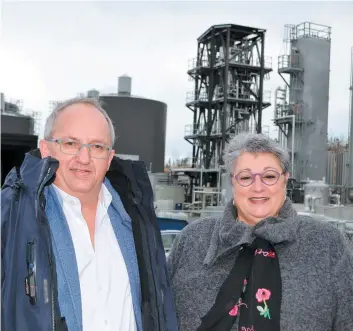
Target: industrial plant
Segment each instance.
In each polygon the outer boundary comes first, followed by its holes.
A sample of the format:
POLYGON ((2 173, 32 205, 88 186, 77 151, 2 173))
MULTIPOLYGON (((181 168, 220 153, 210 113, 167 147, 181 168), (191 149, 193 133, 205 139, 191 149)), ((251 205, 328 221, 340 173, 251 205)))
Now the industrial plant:
MULTIPOLYGON (((231 189, 228 176, 224 172, 222 165, 222 152, 226 142, 235 135, 244 132, 263 133, 262 120, 262 112, 271 105, 268 91, 264 91, 264 80, 268 80, 273 72, 272 59, 265 56, 265 30, 249 27, 230 24, 212 26, 197 39, 197 57, 189 61, 188 75, 194 82, 195 89, 187 93, 186 105, 191 111, 190 117, 194 121, 185 128, 185 140, 189 142, 192 150, 192 158, 189 166, 171 167, 167 173, 150 175, 155 194, 156 211, 160 217, 183 218, 190 222, 197 218, 223 212, 223 206, 231 197, 231 189), (181 198, 181 188, 184 188, 184 199, 181 198)), ((353 100, 350 101, 350 121, 348 145, 335 149, 328 143, 328 114, 331 43, 331 27, 306 22, 296 25, 285 25, 284 41, 286 53, 278 56, 276 73, 282 77, 284 84, 274 91, 274 107, 273 122, 278 128, 278 142, 288 150, 291 158, 291 177, 288 184, 287 193, 300 213, 307 213, 322 220, 326 220, 333 223, 341 229, 353 243, 353 100)), ((346 83, 353 99, 353 51, 351 81, 346 83)))
MULTIPOLYGON (((213 25, 196 39, 195 58, 190 59, 184 76, 193 82, 193 91, 186 91, 185 105, 190 111, 189 124, 185 125, 184 140, 189 143, 191 156, 190 163, 177 166, 170 165, 165 169, 165 156, 167 104, 160 101, 134 96, 132 92, 132 78, 128 76, 118 77, 117 93, 103 94, 96 90, 87 91, 86 96, 98 99, 113 121, 118 137, 114 145, 118 157, 144 161, 149 174, 154 194, 156 214, 159 218, 189 222, 202 217, 223 212, 224 204, 232 197, 229 179, 223 168, 222 153, 226 143, 237 134, 244 132, 264 133, 263 114, 273 107, 273 124, 278 130, 277 141, 288 150, 291 160, 290 178, 286 192, 299 212, 331 222, 342 230, 353 243, 353 47, 352 56, 351 78, 347 83, 351 99, 346 108, 350 110, 348 132, 349 144, 333 146, 328 140, 328 125, 331 43, 331 27, 308 22, 304 22, 297 25, 285 25, 283 42, 286 52, 279 55, 276 61, 266 55, 266 29, 231 24, 213 25), (273 91, 266 90, 265 83, 274 75, 279 75, 284 83, 273 91)), ((33 118, 23 117, 17 107, 3 102, 1 107, 2 125, 2 180, 9 168, 3 161, 10 159, 11 148, 21 154, 36 145, 37 137, 33 135, 33 118), (25 127, 21 133, 11 131, 15 124, 3 124, 4 120, 25 127)))

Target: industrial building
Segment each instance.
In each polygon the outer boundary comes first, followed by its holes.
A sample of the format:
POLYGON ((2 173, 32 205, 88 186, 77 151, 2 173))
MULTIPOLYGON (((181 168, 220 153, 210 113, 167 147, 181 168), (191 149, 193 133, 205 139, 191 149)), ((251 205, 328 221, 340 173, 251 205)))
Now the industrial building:
POLYGON ((118 78, 118 89, 117 93, 109 94, 101 94, 95 90, 89 91, 87 95, 91 97, 97 97, 104 108, 112 120, 115 128, 117 138, 114 147, 115 151, 119 157, 144 161, 148 170, 154 172, 163 172, 164 168, 166 133, 167 106, 164 102, 133 96, 131 93, 132 78, 127 76, 122 76, 118 78))
MULTIPOLYGON (((222 213, 225 204, 232 196, 231 185, 227 174, 223 172, 221 155, 226 141, 241 132, 263 132, 262 111, 270 106, 270 100, 265 98, 264 82, 272 70, 271 59, 265 57, 265 30, 229 24, 212 26, 197 39, 197 57, 189 62, 189 69, 187 73, 194 83, 194 90, 187 93, 186 105, 192 112, 193 123, 186 126, 184 139, 191 143, 192 153, 192 162, 190 167, 185 166, 172 168, 166 174, 149 174, 155 194, 156 213, 162 217, 186 219, 190 222, 196 219, 222 213), (184 188, 184 202, 180 205, 180 188, 184 188)), ((328 148, 328 109, 330 74, 331 27, 306 22, 301 24, 286 26, 284 41, 288 51, 278 57, 278 73, 284 80, 284 87, 279 87, 275 92, 274 116, 273 121, 279 129, 278 141, 287 148, 292 159, 291 177, 287 188, 287 192, 299 213, 310 214, 315 218, 333 223, 353 242, 353 186, 353 91, 351 91, 351 107, 349 142, 347 146, 336 151, 328 148), (331 181, 335 181, 336 185, 332 185, 331 181)), ((352 67, 351 90, 353 86, 353 53, 352 56, 352 67)))
MULTIPOLYGON (((286 25, 284 40, 286 51, 278 57, 277 72, 285 83, 274 91, 266 91, 265 84, 272 71, 272 59, 265 56, 265 29, 229 24, 213 25, 197 38, 196 58, 190 60, 187 75, 193 83, 193 90, 187 92, 186 105, 190 110, 190 123, 185 126, 184 139, 189 142, 192 153, 191 164, 180 167, 172 167, 165 172, 165 153, 167 105, 162 102, 135 96, 131 92, 132 78, 127 76, 118 77, 117 93, 103 94, 96 90, 88 91, 87 96, 98 99, 111 118, 115 127, 117 139, 113 145, 117 156, 127 159, 142 160, 146 165, 154 194, 155 211, 158 217, 191 221, 204 217, 223 213, 224 205, 232 196, 230 180, 223 168, 222 154, 227 141, 239 133, 246 132, 265 133, 262 117, 263 112, 271 106, 271 93, 274 92, 274 105, 273 122, 278 128, 278 140, 289 152, 292 164, 290 171, 291 177, 287 186, 287 194, 292 200, 297 211, 331 223, 338 227, 353 244, 353 48, 350 87, 351 93, 348 144, 337 149, 328 146, 328 124, 331 44, 331 27, 307 22, 296 25, 286 25)), ((23 158, 25 152, 37 146, 37 138, 33 133, 33 118, 24 116, 17 105, 3 102, 1 107, 2 123, 2 174, 23 158)))
POLYGON ((1 117, 1 184, 3 184, 5 178, 9 171, 15 166, 19 166, 24 159, 25 153, 33 149, 37 148, 38 137, 35 133, 36 119, 34 116, 25 115, 20 103, 9 102, 5 101, 4 93, 0 93, 1 117))

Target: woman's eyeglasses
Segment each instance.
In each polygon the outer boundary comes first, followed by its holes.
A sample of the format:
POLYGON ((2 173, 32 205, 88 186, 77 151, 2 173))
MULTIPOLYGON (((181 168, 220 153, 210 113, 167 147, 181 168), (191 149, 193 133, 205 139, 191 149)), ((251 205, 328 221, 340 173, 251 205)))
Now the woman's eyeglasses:
POLYGON ((285 172, 280 173, 274 170, 266 170, 266 171, 259 173, 253 173, 249 171, 242 171, 236 175, 231 176, 242 186, 245 187, 250 185, 255 181, 255 177, 258 175, 263 183, 266 185, 270 186, 275 185, 278 181, 281 175, 283 175, 285 172))

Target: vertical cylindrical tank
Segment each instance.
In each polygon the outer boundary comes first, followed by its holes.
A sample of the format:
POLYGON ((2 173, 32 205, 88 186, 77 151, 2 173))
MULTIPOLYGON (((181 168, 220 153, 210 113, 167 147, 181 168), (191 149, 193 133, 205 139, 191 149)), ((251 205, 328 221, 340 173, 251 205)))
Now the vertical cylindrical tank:
POLYGON ((99 99, 102 106, 106 111, 112 120, 116 133, 117 138, 114 146, 115 154, 124 154, 138 156, 139 160, 144 161, 147 169, 153 172, 164 172, 164 165, 166 132, 167 105, 159 101, 122 95, 100 95, 99 99))
POLYGON ((296 132, 295 134, 297 143, 296 150, 296 178, 302 180, 308 177, 313 180, 319 180, 326 175, 327 153, 328 115, 330 68, 331 36, 331 28, 326 26, 319 25, 308 22, 297 25, 295 37, 291 41, 291 58, 296 60, 293 66, 303 71, 301 75, 292 75, 297 78, 298 82, 292 80, 291 83, 293 87, 290 93, 290 102, 293 103, 293 113, 296 117, 296 132))
POLYGON ((118 95, 123 95, 130 96, 131 94, 131 92, 132 78, 126 75, 124 75, 119 77, 118 78, 118 95))
POLYGON ((328 205, 330 201, 329 202, 330 193, 329 189, 329 185, 327 184, 323 181, 310 181, 310 182, 304 185, 304 194, 305 204, 307 203, 306 202, 311 200, 313 204, 314 204, 317 199, 320 200, 318 204, 323 205, 328 205))

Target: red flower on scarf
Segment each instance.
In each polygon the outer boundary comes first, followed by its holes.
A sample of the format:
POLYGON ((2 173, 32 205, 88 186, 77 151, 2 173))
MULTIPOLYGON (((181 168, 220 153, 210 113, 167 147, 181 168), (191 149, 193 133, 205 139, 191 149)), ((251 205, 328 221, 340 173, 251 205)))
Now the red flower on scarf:
POLYGON ((236 305, 229 311, 229 315, 232 316, 236 316, 238 313, 238 306, 236 305))
POLYGON ((261 303, 261 302, 269 300, 270 296, 271 296, 271 292, 269 290, 262 288, 263 289, 258 289, 258 290, 256 294, 256 298, 259 303, 261 303))
POLYGON ((229 311, 229 315, 232 316, 236 316, 238 313, 240 306, 244 305, 244 307, 245 305, 247 309, 248 307, 244 302, 243 304, 242 299, 239 299, 238 303, 229 311))

